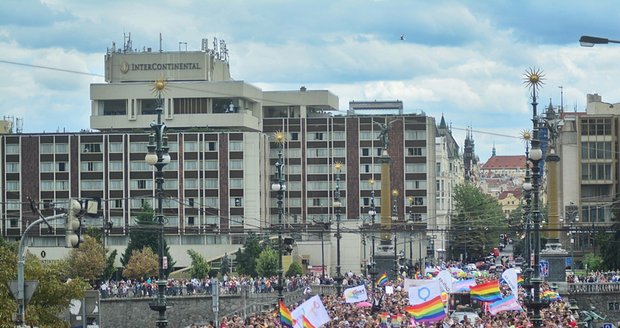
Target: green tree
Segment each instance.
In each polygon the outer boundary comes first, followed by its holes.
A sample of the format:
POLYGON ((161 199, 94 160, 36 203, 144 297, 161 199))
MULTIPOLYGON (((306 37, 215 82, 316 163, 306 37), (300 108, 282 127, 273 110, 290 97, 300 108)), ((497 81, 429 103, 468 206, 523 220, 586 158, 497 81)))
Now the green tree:
POLYGON ((230 266, 229 262, 230 260, 227 255, 226 253, 223 258, 221 258, 220 268, 219 272, 221 276, 227 275, 230 271, 230 266))
POLYGON ((242 275, 246 275, 254 277, 258 276, 256 269, 256 262, 258 257, 262 250, 260 238, 254 233, 250 233, 246 239, 244 245, 243 249, 239 249, 236 254, 237 265, 236 268, 238 274, 242 275))
POLYGON ((584 259, 584 263, 587 265, 587 269, 591 271, 595 271, 600 270, 603 268, 603 260, 601 256, 590 253, 585 255, 584 259))
POLYGON ((295 262, 292 262, 287 271, 286 274, 287 277, 293 277, 303 274, 301 265, 299 262, 293 261, 295 262))
POLYGON ((208 276, 211 269, 211 266, 203 256, 190 248, 187 252, 190 257, 192 261, 191 267, 189 271, 192 278, 202 279, 208 276))
POLYGON ((130 279, 144 279, 152 276, 156 276, 158 271, 158 256, 148 247, 146 247, 141 250, 134 250, 128 262, 123 271, 123 276, 130 279))
POLYGON ((481 190, 469 183, 457 185, 454 192, 455 210, 455 214, 452 218, 451 247, 451 257, 458 258, 461 254, 466 255, 468 260, 474 260, 486 256, 492 248, 497 246, 499 242, 499 234, 508 232, 508 227, 505 216, 500 205, 494 197, 484 194, 481 190))
MULTIPOLYGON (((38 280, 39 284, 32 298, 26 308, 26 321, 28 325, 43 327, 69 327, 58 315, 69 308, 71 299, 81 299, 85 290, 89 285, 81 279, 68 279, 69 269, 66 261, 60 261, 49 263, 43 263, 34 256, 27 254, 25 266, 25 280, 38 280)), ((9 292, 7 285, 9 280, 15 280, 17 275, 17 247, 15 243, 6 243, 0 237, 0 263, 4 264, 0 269, 0 327, 13 327, 12 314, 17 310, 17 304, 9 292)))
POLYGON ((107 280, 111 278, 116 272, 117 270, 115 266, 116 256, 117 258, 118 252, 115 248, 115 250, 111 251, 109 255, 107 256, 104 270, 102 276, 101 275, 102 280, 107 280))
POLYGON ((609 270, 616 270, 620 269, 620 199, 614 199, 611 209, 612 215, 611 219, 613 223, 611 229, 616 233, 608 234, 604 234, 598 241, 601 256, 602 256, 605 268, 609 270))
POLYGON ((79 248, 73 248, 70 252, 68 259, 69 269, 71 277, 79 277, 92 283, 93 282, 101 277, 106 265, 106 261, 105 250, 101 244, 94 238, 89 235, 84 235, 84 242, 79 245, 79 248))
MULTIPOLYGON (((147 246, 156 254, 160 254, 160 235, 161 227, 160 223, 156 221, 154 209, 146 202, 142 205, 142 209, 135 219, 136 225, 132 227, 129 232, 129 242, 127 247, 121 258, 121 264, 125 267, 128 263, 129 259, 133 253, 134 250, 140 250, 147 246)), ((170 254, 169 247, 164 238, 163 245, 166 258, 167 256, 168 268, 165 273, 168 274, 173 270, 175 263, 170 254)))
POLYGON ((257 259, 256 268, 258 274, 263 277, 268 277, 273 276, 277 274, 278 266, 278 256, 277 252, 273 249, 268 247, 262 251, 257 259))

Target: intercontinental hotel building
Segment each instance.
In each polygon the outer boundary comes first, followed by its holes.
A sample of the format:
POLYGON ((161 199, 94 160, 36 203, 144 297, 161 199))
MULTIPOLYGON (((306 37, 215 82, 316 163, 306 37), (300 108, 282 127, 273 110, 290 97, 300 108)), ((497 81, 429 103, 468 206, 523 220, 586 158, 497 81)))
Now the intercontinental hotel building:
MULTIPOLYGON (((9 133, 0 135, 0 205, 0 227, 3 238, 17 240, 35 217, 26 198, 36 199, 45 216, 64 213, 70 198, 101 198, 102 214, 98 219, 87 218, 85 224, 98 227, 109 221, 113 225, 105 239, 106 247, 123 252, 128 242, 128 233, 135 225, 134 219, 146 201, 154 207, 154 169, 145 162, 150 125, 156 118, 156 99, 152 92, 154 80, 167 79, 162 120, 166 124, 171 161, 164 169, 164 189, 165 237, 178 268, 190 265, 187 249, 195 249, 211 260, 235 252, 242 246, 248 231, 274 236, 278 215, 276 193, 270 190, 280 146, 272 140, 274 132, 283 131, 287 139, 283 147, 285 180, 284 211, 285 232, 296 240, 295 254, 307 267, 325 267, 334 274, 336 252, 333 223, 324 240, 325 252, 320 252, 325 225, 316 222, 334 222, 335 162, 343 163, 340 177, 343 271, 357 271, 370 255, 370 243, 364 244, 363 226, 370 222, 369 211, 373 192, 378 214, 381 208, 380 125, 389 123, 390 188, 400 191, 391 204, 393 220, 404 222, 413 217, 431 227, 436 224, 435 119, 422 114, 403 114, 401 102, 352 103, 347 111, 339 111, 339 98, 328 90, 265 91, 249 83, 231 78, 225 44, 210 50, 204 41, 202 51, 156 51, 109 48, 105 56, 105 83, 91 84, 90 131, 74 133, 9 133)), ((33 230, 28 243, 30 252, 51 261, 65 256, 63 222, 55 222, 53 232, 42 225, 33 230)), ((401 241, 411 237, 403 232, 396 249, 403 249, 407 256, 426 256, 427 236, 418 236, 412 253, 401 241)))

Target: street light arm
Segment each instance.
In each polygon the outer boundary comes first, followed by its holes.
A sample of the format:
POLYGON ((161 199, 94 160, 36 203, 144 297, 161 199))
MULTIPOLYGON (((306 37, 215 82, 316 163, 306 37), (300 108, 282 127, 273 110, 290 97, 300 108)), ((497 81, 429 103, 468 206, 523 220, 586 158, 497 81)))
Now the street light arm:
POLYGON ((596 44, 597 44, 620 43, 620 41, 616 40, 612 40, 605 38, 590 36, 581 36, 579 40, 581 46, 584 47, 592 47, 596 44))

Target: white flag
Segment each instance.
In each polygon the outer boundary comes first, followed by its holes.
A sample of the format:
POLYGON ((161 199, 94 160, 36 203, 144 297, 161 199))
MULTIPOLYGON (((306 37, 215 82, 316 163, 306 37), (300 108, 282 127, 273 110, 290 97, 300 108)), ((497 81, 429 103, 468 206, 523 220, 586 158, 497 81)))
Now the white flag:
POLYGON ((518 276, 515 268, 509 268, 502 273, 502 277, 506 282, 510 288, 512 292, 513 295, 518 295, 518 276))
POLYGON ((439 281, 441 289, 442 292, 451 293, 452 293, 452 277, 451 273, 447 270, 441 270, 435 279, 439 281))
POLYGON ((440 286, 438 281, 434 280, 429 280, 430 283, 420 286, 410 287, 408 291, 409 297, 409 305, 415 305, 423 303, 429 301, 438 296, 441 296, 441 291, 440 286))
POLYGON ((328 314, 326 309, 323 304, 318 294, 303 303, 293 311, 292 310, 291 315, 295 323, 294 328, 303 328, 303 317, 304 315, 307 319, 313 326, 318 327, 330 321, 331 319, 328 314))
POLYGON ((360 285, 358 286, 346 289, 343 294, 345 298, 345 302, 348 303, 355 303, 367 300, 368 298, 366 289, 365 285, 360 285))

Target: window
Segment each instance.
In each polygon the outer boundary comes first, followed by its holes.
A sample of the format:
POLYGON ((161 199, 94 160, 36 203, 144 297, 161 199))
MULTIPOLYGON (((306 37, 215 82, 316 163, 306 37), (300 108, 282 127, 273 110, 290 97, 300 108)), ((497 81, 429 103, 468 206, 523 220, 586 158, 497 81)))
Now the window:
POLYGON ((53 154, 54 152, 54 145, 51 143, 41 143, 40 146, 40 153, 43 154, 53 154))
POLYGON ((581 159, 612 159, 611 146, 611 142, 582 142, 581 145, 582 149, 581 150, 581 159))
POLYGON ((318 132, 314 133, 314 140, 323 140, 323 133, 321 132, 318 132))
POLYGON ((361 131, 360 130, 359 135, 360 140, 372 140, 374 139, 371 131, 361 131))
POLYGON ((187 170, 197 170, 198 168, 198 162, 195 160, 185 160, 184 163, 184 169, 187 170))
POLYGON ((321 199, 319 198, 313 198, 312 201, 312 206, 321 206, 321 199))
POLYGON ((410 181, 406 181, 406 189, 410 189, 417 190, 426 189, 427 187, 427 185, 426 180, 408 180, 410 181))
POLYGON ((103 163, 101 162, 92 162, 88 161, 90 162, 81 162, 81 169, 82 171, 95 172, 99 172, 103 171, 103 163))
POLYGON ((407 131, 406 132, 406 139, 409 140, 426 140, 426 131, 424 130, 409 130, 407 131))
POLYGON ((109 167, 109 171, 123 171, 123 162, 119 161, 111 161, 109 162, 108 163, 109 167))
POLYGON ((422 197, 418 196, 413 198, 413 205, 417 206, 421 206, 425 205, 425 197, 422 197))
POLYGON ((343 131, 334 131, 332 137, 333 135, 333 139, 331 139, 337 141, 341 141, 345 140, 345 132, 343 131))
POLYGON ((218 189, 219 184, 218 183, 218 179, 204 179, 205 184, 205 188, 208 189, 218 189))
POLYGON ((150 180, 139 179, 137 180, 133 179, 135 180, 131 180, 131 189, 143 189, 141 190, 147 189, 151 189, 152 181, 150 180))
POLYGON ((6 209, 9 210, 20 210, 21 206, 21 203, 17 201, 6 202, 6 209))
POLYGON ((242 179, 233 178, 229 180, 230 185, 230 189, 242 189, 244 185, 244 180, 242 179))
POLYGON ((39 169, 40 167, 40 172, 54 172, 54 163, 52 162, 40 162, 39 169))
POLYGON ((187 203, 189 207, 194 207, 194 198, 188 198, 188 203, 187 203))
POLYGON ((205 217, 205 224, 208 225, 213 225, 218 226, 219 224, 219 217, 217 216, 210 216, 210 215, 205 217))
POLYGON ((407 163, 409 164, 405 164, 405 172, 408 173, 425 173, 426 171, 426 164, 424 163, 407 163))
POLYGON ((69 190, 70 185, 68 180, 56 180, 56 190, 59 191, 65 191, 69 190))
POLYGON ((8 155, 12 155, 19 154, 19 148, 20 150, 19 144, 6 144, 5 149, 5 153, 8 155))
POLYGON ((196 179, 192 179, 189 178, 185 179, 184 187, 187 189, 198 189, 198 180, 196 179))
POLYGON ((141 160, 137 160, 135 161, 131 161, 130 164, 130 170, 133 171, 152 171, 153 167, 149 165, 146 161, 141 160))
POLYGON ((44 191, 53 191, 54 189, 54 181, 52 180, 49 180, 45 181, 41 181, 41 190, 44 191))
POLYGON ((332 151, 332 156, 337 157, 345 157, 346 155, 345 148, 333 148, 332 151))
POLYGON ((7 191, 19 191, 20 185, 19 181, 6 181, 6 187, 7 191))
POLYGON ((112 153, 122 153, 123 151, 123 143, 121 142, 110 142, 109 145, 109 152, 112 153))
POLYGON ((68 144, 64 143, 57 143, 55 146, 55 152, 58 154, 64 154, 68 153, 68 144))
POLYGON ((208 142, 207 145, 207 150, 210 151, 216 151, 217 149, 217 142, 208 142))
POLYGON ((184 151, 187 152, 194 152, 198 151, 198 143, 195 141, 185 141, 184 144, 184 151))
POLYGON ((65 172, 66 170, 66 164, 68 163, 64 162, 59 162, 57 163, 58 167, 58 170, 56 171, 61 172, 65 172))
POLYGON ((235 197, 234 200, 233 205, 234 203, 234 207, 242 207, 243 205, 243 201, 242 197, 235 197))
POLYGON ((204 206, 207 208, 218 208, 219 206, 218 198, 216 197, 206 197, 204 200, 204 206))
POLYGON ((130 150, 132 153, 136 153, 147 152, 148 148, 147 149, 148 143, 149 142, 131 142, 130 145, 130 150))
POLYGON ((290 135, 291 140, 296 141, 294 140, 299 140, 299 133, 297 132, 291 132, 290 135))
POLYGON ((231 216, 230 219, 230 225, 233 226, 243 226, 244 222, 244 220, 242 216, 231 216))
POLYGON ((243 151, 243 141, 230 141, 229 146, 229 151, 243 151))
POLYGON ((20 164, 18 163, 6 163, 5 168, 6 166, 6 173, 19 173, 20 171, 20 164))
POLYGON ((216 160, 206 160, 204 161, 203 161, 205 168, 205 170, 218 170, 218 161, 216 160))
POLYGON ((425 156, 426 154, 426 148, 424 147, 412 147, 408 148, 408 155, 411 156, 425 156))
POLYGON ((328 151, 328 149, 322 148, 309 148, 308 151, 308 157, 311 158, 318 158, 327 157, 329 156, 328 151))
POLYGON ((285 170, 286 169, 288 174, 301 174, 302 166, 300 165, 287 165, 289 166, 285 166, 285 170))
POLYGON ((321 165, 312 164, 307 166, 307 173, 310 174, 328 174, 329 172, 329 167, 327 164, 321 165))
POLYGON ((229 169, 232 170, 242 170, 243 168, 243 160, 241 159, 233 159, 229 160, 229 169))
POLYGON ((101 144, 99 143, 87 143, 82 145, 82 152, 85 153, 101 153, 101 144))
POLYGON ((119 179, 111 179, 109 182, 109 188, 112 190, 123 190, 123 180, 119 179))
POLYGON ((601 163, 582 163, 582 180, 611 180, 611 164, 601 163))
POLYGON ((366 157, 370 155, 370 149, 368 148, 362 148, 362 156, 366 157))
POLYGON ((84 190, 96 190, 100 191, 103 190, 103 181, 99 180, 82 180, 80 181, 81 189, 84 190))

